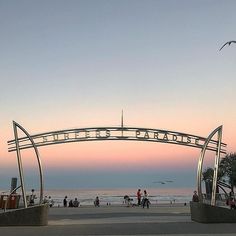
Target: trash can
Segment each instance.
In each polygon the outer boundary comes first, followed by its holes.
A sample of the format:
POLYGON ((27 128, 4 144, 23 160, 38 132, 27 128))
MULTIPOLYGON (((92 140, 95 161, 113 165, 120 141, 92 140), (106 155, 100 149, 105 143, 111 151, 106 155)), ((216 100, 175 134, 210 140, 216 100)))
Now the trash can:
POLYGON ((20 195, 16 194, 11 194, 13 195, 1 195, 0 200, 0 208, 5 209, 14 209, 18 208, 19 205, 20 195))
POLYGON ((8 201, 7 208, 10 209, 14 209, 18 208, 19 205, 20 195, 16 194, 13 194, 8 197, 8 201))
POLYGON ((6 207, 7 207, 8 199, 8 195, 1 195, 0 198, 0 208, 3 209, 6 207))

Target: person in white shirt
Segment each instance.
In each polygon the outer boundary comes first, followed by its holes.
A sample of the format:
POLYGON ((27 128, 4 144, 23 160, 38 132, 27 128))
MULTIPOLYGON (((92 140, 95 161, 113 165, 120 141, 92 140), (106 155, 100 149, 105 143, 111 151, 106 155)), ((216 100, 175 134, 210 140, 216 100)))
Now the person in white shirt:
POLYGON ((148 194, 146 190, 144 190, 143 203, 143 208, 144 208, 146 204, 147 208, 149 208, 149 203, 148 194))

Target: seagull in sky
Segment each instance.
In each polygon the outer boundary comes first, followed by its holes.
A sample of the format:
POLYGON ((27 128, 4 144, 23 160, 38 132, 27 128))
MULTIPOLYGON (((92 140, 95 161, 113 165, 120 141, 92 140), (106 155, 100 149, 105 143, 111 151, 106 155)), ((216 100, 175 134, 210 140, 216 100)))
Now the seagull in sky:
POLYGON ((164 184, 166 183, 162 181, 153 181, 153 183, 157 183, 164 184))
POLYGON ((236 41, 229 41, 225 43, 219 50, 219 51, 223 49, 225 45, 226 46, 228 43, 229 47, 231 43, 236 43, 236 41))
POLYGON ((153 181, 153 183, 157 183, 164 184, 174 182, 171 180, 167 180, 165 181, 153 181))

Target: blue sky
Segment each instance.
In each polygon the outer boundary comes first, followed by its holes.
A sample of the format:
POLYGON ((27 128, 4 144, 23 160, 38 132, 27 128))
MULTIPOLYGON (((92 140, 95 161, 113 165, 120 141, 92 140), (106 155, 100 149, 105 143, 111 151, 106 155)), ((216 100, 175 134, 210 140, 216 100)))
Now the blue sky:
MULTIPOLYGON (((0 43, 0 72, 1 90, 0 97, 1 117, 0 128, 1 132, 0 149, 0 177, 5 180, 0 185, 5 187, 8 178, 17 173, 14 154, 7 152, 6 141, 13 137, 11 120, 16 120, 32 133, 76 127, 120 125, 120 112, 124 108, 126 125, 174 130, 206 136, 219 125, 224 124, 224 138, 228 145, 228 152, 235 151, 236 140, 235 129, 236 113, 234 109, 235 99, 234 90, 236 83, 235 79, 236 45, 227 46, 219 53, 219 48, 227 41, 236 39, 236 28, 235 1, 186 0, 140 1, 123 0, 77 1, 5 1, 1 0, 0 5, 0 28, 1 32, 0 43)), ((72 162, 81 158, 95 158, 98 151, 106 149, 105 145, 97 145, 93 153, 84 151, 85 145, 81 151, 75 144, 67 147, 40 150, 46 173, 52 173, 55 179, 60 179, 60 170, 65 164, 62 159, 72 162), (54 162, 58 162, 58 167, 52 168, 54 162), (65 155, 70 151, 70 156, 65 155)), ((182 184, 182 177, 186 175, 190 180, 186 181, 186 185, 195 186, 195 175, 198 151, 188 152, 181 148, 177 148, 176 153, 183 156, 183 164, 189 158, 191 164, 186 164, 186 168, 176 168, 175 180, 182 184)), ((110 173, 101 167, 95 170, 108 176, 104 184, 108 186, 115 185, 117 175, 129 175, 132 180, 127 184, 131 186, 135 184, 133 180, 137 173, 131 170, 114 174, 114 180, 109 182, 110 173)), ((156 154, 161 164, 172 157, 168 145, 163 147, 157 144, 161 151, 156 154)), ((144 163, 147 157, 153 156, 153 145, 148 146, 144 144, 140 152, 144 153, 139 163, 144 163)), ((120 153, 121 158, 127 158, 134 149, 126 145, 120 153)), ((26 165, 29 170, 28 179, 33 178, 32 169, 25 159, 26 165)), ((83 179, 94 178, 91 169, 83 179)), ((107 159, 114 154, 102 153, 107 159)), ((53 181, 48 177, 49 187, 53 186, 53 181)), ((74 176, 80 178, 80 174, 73 170, 74 176)), ((119 144, 112 144, 116 151, 119 144)), ((158 178, 166 178, 165 172, 158 178)), ((144 173, 149 172, 145 169, 138 169, 144 173)), ((156 162, 157 171, 161 169, 156 162)))

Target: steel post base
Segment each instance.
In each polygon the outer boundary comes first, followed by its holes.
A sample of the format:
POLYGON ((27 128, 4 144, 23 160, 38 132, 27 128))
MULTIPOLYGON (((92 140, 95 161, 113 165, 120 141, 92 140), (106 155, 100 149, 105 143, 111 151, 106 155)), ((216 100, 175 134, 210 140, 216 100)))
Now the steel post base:
POLYGON ((0 226, 44 226, 48 225, 48 205, 37 205, 39 206, 34 206, 26 208, 13 210, 2 213, 0 213, 0 226))
POLYGON ((202 223, 236 223, 236 210, 232 210, 227 208, 214 206, 198 202, 190 202, 191 219, 194 221, 202 223))

